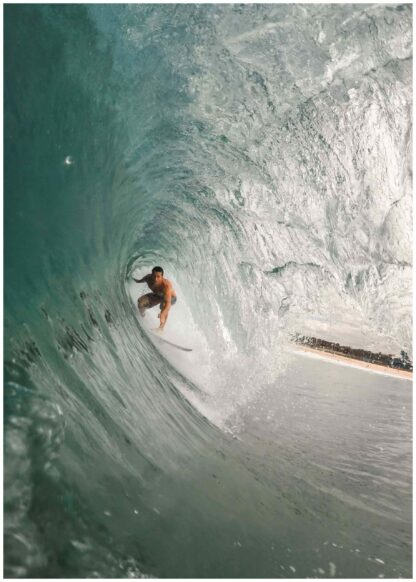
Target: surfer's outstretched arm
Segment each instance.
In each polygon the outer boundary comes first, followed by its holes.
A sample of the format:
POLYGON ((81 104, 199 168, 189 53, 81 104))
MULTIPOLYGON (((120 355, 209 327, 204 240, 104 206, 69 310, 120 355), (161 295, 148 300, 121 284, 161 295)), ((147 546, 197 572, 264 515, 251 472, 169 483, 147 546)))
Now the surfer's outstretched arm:
POLYGON ((147 280, 149 276, 150 275, 146 275, 141 279, 139 280, 133 277, 133 279, 136 283, 140 283, 147 282, 147 280))

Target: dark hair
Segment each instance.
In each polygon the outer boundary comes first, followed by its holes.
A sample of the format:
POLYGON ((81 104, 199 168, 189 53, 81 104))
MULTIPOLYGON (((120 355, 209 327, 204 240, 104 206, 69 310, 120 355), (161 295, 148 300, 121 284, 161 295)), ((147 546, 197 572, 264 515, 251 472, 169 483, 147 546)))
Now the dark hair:
POLYGON ((155 266, 152 270, 152 273, 159 272, 161 272, 163 277, 164 273, 163 268, 159 266, 155 266))

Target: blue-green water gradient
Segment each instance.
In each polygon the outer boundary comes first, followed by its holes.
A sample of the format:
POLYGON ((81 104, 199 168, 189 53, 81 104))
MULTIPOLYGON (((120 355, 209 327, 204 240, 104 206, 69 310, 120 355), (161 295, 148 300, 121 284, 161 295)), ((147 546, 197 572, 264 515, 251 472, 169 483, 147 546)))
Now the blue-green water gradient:
POLYGON ((305 360, 288 349, 293 333, 312 334, 372 350, 411 351, 411 181, 412 11, 410 5, 4 5, 4 148, 5 575, 9 577, 411 577, 411 382, 305 360), (189 357, 151 342, 138 317, 135 300, 145 290, 131 281, 161 263, 178 292, 178 302, 169 317, 167 331, 195 349, 189 357))

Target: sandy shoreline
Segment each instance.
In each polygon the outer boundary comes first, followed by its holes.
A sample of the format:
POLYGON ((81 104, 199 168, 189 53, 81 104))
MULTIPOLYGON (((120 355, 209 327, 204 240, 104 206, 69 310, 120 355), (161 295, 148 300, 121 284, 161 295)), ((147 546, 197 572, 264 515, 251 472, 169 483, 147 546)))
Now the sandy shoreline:
POLYGON ((321 349, 316 349, 303 345, 297 345, 293 347, 295 351, 316 356, 326 360, 330 360, 354 367, 366 369, 369 371, 380 373, 391 376, 399 377, 410 380, 413 378, 413 373, 410 371, 393 368, 386 366, 375 364, 329 352, 321 349))

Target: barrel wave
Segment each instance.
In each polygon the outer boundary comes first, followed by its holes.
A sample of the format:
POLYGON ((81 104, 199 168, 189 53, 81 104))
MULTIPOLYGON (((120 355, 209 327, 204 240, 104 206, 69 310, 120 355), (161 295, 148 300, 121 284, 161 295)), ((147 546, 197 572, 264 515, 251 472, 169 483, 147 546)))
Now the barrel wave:
POLYGON ((411 5, 5 5, 5 202, 4 320, 5 492, 5 575, 9 577, 403 577, 411 577, 411 383, 305 359, 291 352, 291 340, 298 332, 392 354, 411 353, 412 264, 411 189, 412 18, 411 5), (151 341, 138 314, 136 300, 146 290, 132 281, 160 263, 179 295, 165 328, 194 348, 190 354, 151 341))

